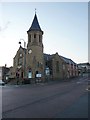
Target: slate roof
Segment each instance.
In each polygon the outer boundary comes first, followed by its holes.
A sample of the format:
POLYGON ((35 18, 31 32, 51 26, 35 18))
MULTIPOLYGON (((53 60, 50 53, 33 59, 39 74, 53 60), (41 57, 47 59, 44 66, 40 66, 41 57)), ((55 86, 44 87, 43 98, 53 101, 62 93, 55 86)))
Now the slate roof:
POLYGON ((44 52, 44 59, 47 60, 51 60, 53 56, 54 55, 46 54, 44 52))
POLYGON ((61 57, 66 63, 71 64, 75 64, 76 66, 76 63, 70 59, 62 56, 61 57))
POLYGON ((90 63, 86 62, 87 63, 79 63, 78 65, 82 66, 85 65, 89 65, 90 67, 90 63))
POLYGON ((35 14, 35 15, 32 23, 30 28, 27 32, 34 30, 42 31, 39 24, 36 13, 35 14))
MULTIPOLYGON (((59 56, 68 64, 72 64, 76 65, 76 63, 70 59, 62 56, 59 56)), ((53 53, 52 55, 48 54, 45 54, 44 52, 44 59, 47 60, 51 60, 53 57, 53 53)))
POLYGON ((70 59, 62 56, 60 56, 66 63, 70 63, 70 59))

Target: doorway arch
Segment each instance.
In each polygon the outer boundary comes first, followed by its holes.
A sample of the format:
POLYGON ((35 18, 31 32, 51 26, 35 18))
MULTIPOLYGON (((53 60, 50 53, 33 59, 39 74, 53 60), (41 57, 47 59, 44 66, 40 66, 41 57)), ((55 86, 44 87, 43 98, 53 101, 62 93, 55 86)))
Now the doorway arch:
POLYGON ((29 69, 28 74, 28 78, 32 78, 32 73, 31 69, 29 69))

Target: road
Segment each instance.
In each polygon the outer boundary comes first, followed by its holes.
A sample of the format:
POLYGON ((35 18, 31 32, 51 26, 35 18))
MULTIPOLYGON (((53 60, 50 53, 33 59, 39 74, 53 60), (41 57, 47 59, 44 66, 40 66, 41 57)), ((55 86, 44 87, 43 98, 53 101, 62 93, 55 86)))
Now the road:
POLYGON ((88 118, 88 91, 87 89, 88 79, 87 77, 83 77, 81 78, 73 79, 69 81, 65 82, 56 82, 46 83, 27 85, 8 85, 3 87, 2 90, 2 117, 5 118, 88 118))

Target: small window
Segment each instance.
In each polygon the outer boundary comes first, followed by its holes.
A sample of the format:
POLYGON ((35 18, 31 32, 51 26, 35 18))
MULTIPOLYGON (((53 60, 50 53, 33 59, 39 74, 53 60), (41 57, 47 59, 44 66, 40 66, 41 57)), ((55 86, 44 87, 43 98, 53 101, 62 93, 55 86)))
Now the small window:
POLYGON ((34 34, 34 38, 36 38, 36 34, 34 34))
POLYGON ((22 58, 18 58, 18 65, 22 65, 23 59, 22 58))

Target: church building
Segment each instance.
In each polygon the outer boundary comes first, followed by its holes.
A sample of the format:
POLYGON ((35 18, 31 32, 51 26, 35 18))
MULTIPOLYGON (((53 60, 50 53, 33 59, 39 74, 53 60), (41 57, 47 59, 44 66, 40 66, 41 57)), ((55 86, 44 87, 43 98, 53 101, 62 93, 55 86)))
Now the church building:
POLYGON ((20 78, 35 78, 37 77, 43 80, 47 78, 52 79, 66 79, 72 77, 74 77, 78 75, 78 71, 77 64, 70 59, 68 58, 66 58, 60 55, 56 52, 55 54, 49 55, 51 54, 46 54, 44 53, 43 36, 44 33, 41 28, 38 21, 36 13, 33 20, 31 26, 27 32, 28 36, 28 40, 27 47, 25 48, 22 47, 21 44, 14 58, 13 59, 13 71, 12 73, 14 78, 16 78, 18 73, 20 78))

